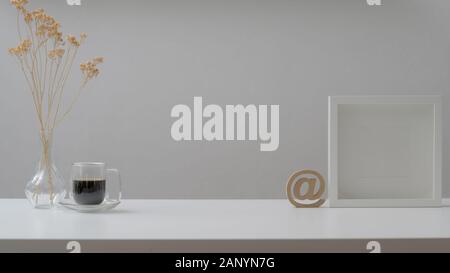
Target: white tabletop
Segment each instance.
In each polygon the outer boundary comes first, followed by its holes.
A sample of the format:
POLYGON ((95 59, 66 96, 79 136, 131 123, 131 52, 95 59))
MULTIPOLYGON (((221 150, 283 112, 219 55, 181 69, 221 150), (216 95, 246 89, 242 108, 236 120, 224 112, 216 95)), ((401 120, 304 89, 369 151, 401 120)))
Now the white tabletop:
POLYGON ((234 239, 240 240, 267 239, 421 239, 450 238, 450 207, 436 208, 357 209, 328 208, 314 209, 295 209, 285 200, 126 200, 117 208, 109 213, 95 214, 83 214, 62 209, 46 210, 33 210, 26 200, 1 199, 0 204, 0 240, 133 240, 211 240, 234 239))

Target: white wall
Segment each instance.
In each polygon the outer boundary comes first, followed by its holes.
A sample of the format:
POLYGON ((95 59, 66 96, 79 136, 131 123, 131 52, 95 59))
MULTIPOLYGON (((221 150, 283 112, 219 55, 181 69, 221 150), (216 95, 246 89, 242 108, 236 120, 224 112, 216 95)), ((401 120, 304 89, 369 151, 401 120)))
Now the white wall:
MULTIPOLYGON (((62 22, 65 31, 70 33, 89 32, 88 42, 80 54, 80 61, 101 54, 107 59, 100 78, 90 85, 71 116, 58 132, 55 153, 59 168, 67 175, 72 161, 106 161, 123 171, 127 198, 284 198, 284 186, 290 173, 298 169, 312 168, 327 174, 327 96, 342 94, 431 94, 444 95, 445 119, 444 166, 449 165, 448 95, 450 84, 450 2, 445 0, 383 0, 383 7, 368 7, 363 0, 266 0, 216 1, 206 0, 153 1, 83 0, 83 7, 68 7, 64 1, 34 0, 31 5, 45 8, 62 22), (173 121, 169 112, 176 103, 191 104, 194 96, 203 96, 206 104, 280 104, 280 149, 271 153, 260 153, 258 143, 241 142, 205 143, 176 143, 171 139, 170 128, 173 121)), ((24 185, 32 175, 39 155, 38 136, 30 98, 21 74, 13 59, 6 53, 6 49, 16 45, 15 12, 7 0, 0 3, 1 52, 0 57, 0 197, 23 197, 24 185)), ((449 169, 444 168, 444 194, 450 196, 449 169)))

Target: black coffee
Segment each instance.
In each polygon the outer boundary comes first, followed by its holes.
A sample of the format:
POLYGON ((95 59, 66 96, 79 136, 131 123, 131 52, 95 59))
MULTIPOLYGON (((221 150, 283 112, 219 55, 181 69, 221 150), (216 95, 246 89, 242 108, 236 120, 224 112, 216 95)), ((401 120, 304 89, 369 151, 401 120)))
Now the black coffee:
POLYGON ((104 180, 73 180, 73 197, 76 203, 83 205, 98 205, 102 203, 105 199, 105 195, 106 181, 104 180))

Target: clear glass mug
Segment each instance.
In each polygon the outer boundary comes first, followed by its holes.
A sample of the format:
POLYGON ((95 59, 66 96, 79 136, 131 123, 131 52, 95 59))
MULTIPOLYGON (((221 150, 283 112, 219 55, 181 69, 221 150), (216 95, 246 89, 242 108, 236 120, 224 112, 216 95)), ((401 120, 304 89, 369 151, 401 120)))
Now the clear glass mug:
POLYGON ((70 187, 70 198, 80 205, 101 205, 105 200, 112 201, 120 201, 122 196, 122 189, 120 173, 117 169, 108 169, 105 163, 82 162, 72 164, 70 187))

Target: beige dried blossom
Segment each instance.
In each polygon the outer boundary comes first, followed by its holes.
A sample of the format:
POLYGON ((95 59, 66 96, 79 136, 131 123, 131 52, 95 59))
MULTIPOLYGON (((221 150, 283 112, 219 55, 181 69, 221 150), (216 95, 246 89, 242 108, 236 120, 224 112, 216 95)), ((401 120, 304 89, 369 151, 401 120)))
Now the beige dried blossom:
POLYGON ((27 13, 24 15, 24 19, 27 24, 30 24, 33 20, 33 15, 31 13, 27 13))
POLYGON ((58 42, 62 42, 62 34, 59 30, 61 24, 55 20, 52 16, 47 15, 43 9, 38 9, 28 14, 24 18, 28 25, 34 20, 36 23, 36 33, 35 33, 37 37, 50 38, 54 38, 58 42))
POLYGON ((23 14, 26 14, 27 12, 24 6, 27 4, 28 4, 28 0, 10 0, 10 3, 14 6, 15 6, 17 10, 23 14))
POLYGON ((95 65, 100 64, 104 62, 104 58, 102 57, 97 57, 93 59, 93 61, 95 65))
POLYGON ((76 39, 76 37, 72 35, 68 35, 67 37, 67 41, 72 45, 76 47, 78 47, 82 44, 76 39))
POLYGON ((83 32, 83 33, 80 34, 80 43, 83 44, 87 38, 87 34, 83 32))
POLYGON ((57 49, 49 51, 48 56, 49 58, 53 60, 58 58, 62 58, 64 56, 65 52, 65 50, 61 48, 57 48, 57 49))
POLYGON ((38 8, 40 9, 37 9, 31 12, 32 15, 35 20, 41 20, 45 17, 45 13, 44 9, 38 8))
POLYGON ((49 15, 41 8, 29 11, 25 7, 29 1, 27 0, 10 0, 11 4, 16 8, 26 24, 26 31, 21 31, 21 26, 18 20, 18 32, 21 42, 17 47, 9 49, 9 53, 17 57, 33 94, 33 98, 41 127, 44 126, 43 130, 52 131, 59 123, 71 110, 81 91, 90 80, 98 76, 100 72, 97 66, 103 62, 103 58, 99 57, 80 65, 84 77, 79 90, 74 99, 65 112, 61 113, 59 110, 62 100, 61 100, 64 89, 69 73, 71 67, 77 54, 78 48, 87 40, 87 33, 81 33, 79 37, 70 35, 63 39, 63 34, 60 30, 61 25, 56 19, 49 15), (43 112, 43 108, 44 104, 48 107, 48 112, 46 116, 43 112), (21 38, 24 33, 26 35, 25 39, 21 38), (56 65, 55 60, 59 60, 56 65), (48 101, 43 100, 48 97, 48 101))
MULTIPOLYGON (((96 66, 103 62, 103 58, 99 57, 80 65, 83 78, 80 88, 67 108, 65 112, 60 111, 64 89, 79 47, 87 40, 87 33, 81 33, 79 38, 69 34, 65 40, 63 34, 60 30, 61 25, 55 18, 49 15, 41 8, 29 11, 25 7, 29 1, 27 0, 10 0, 11 4, 19 11, 18 16, 22 16, 26 30, 21 30, 21 25, 18 20, 18 33, 21 41, 17 47, 9 49, 8 52, 17 58, 33 95, 33 100, 38 116, 41 128, 41 132, 52 132, 57 125, 71 112, 73 106, 81 92, 89 81, 99 75, 100 71, 96 66), (45 114, 44 107, 48 108, 45 114)), ((46 139, 44 135, 42 139, 46 139)))
POLYGON ((30 49, 32 45, 32 41, 28 39, 24 40, 15 48, 11 48, 7 51, 11 54, 19 57, 25 55, 30 49))
POLYGON ((103 63, 104 59, 103 57, 97 57, 92 60, 81 64, 80 67, 81 70, 87 80, 89 80, 98 76, 100 72, 98 68, 97 69, 97 65, 103 63))

